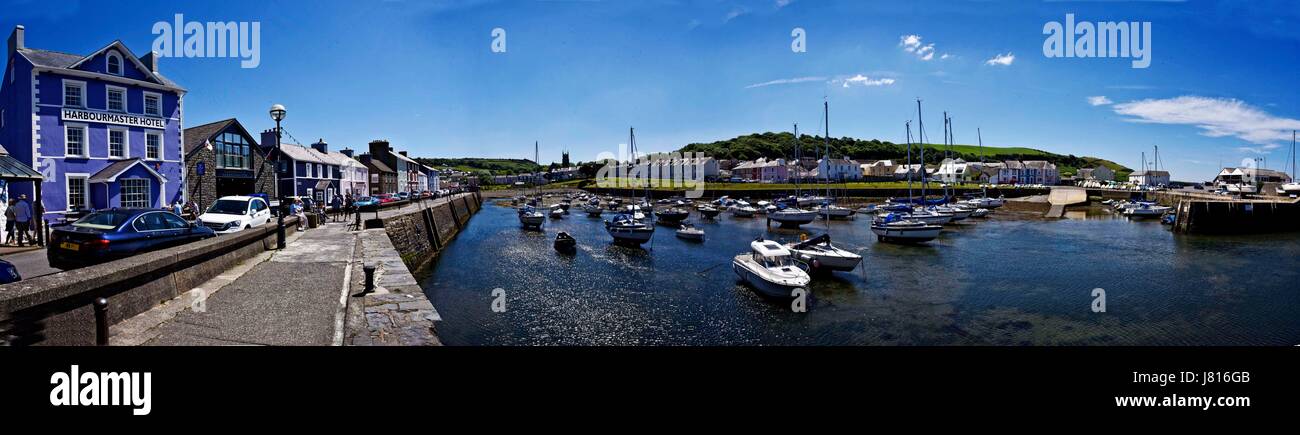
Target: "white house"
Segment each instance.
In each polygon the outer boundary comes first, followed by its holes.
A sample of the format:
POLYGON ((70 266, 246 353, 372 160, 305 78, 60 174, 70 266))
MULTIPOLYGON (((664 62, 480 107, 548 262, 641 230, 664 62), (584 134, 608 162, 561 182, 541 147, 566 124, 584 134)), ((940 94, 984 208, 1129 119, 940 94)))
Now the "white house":
POLYGON ((860 180, 862 176, 861 167, 855 162, 845 157, 834 159, 824 157, 817 161, 816 173, 819 178, 828 179, 833 181, 860 180))

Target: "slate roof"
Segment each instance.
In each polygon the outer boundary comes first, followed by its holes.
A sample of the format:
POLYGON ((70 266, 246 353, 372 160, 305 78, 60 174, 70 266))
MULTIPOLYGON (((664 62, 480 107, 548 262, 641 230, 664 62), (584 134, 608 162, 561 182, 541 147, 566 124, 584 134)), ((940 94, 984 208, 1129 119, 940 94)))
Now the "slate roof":
POLYGON ((15 180, 39 180, 43 179, 42 175, 29 166, 8 155, 7 150, 0 144, 0 179, 15 180))
POLYGON ((235 119, 232 118, 224 120, 185 129, 184 134, 185 139, 184 150, 187 156, 192 153, 210 139, 226 129, 235 119))
POLYGON ((117 161, 107 166, 90 177, 89 183, 105 183, 115 181, 116 177, 130 168, 137 164, 142 165, 157 178, 166 182, 166 177, 158 173, 152 168, 145 164, 141 158, 133 158, 125 160, 117 161))
MULTIPOLYGON (((27 48, 18 51, 35 66, 56 69, 68 69, 85 59, 94 56, 108 48, 121 43, 116 41, 88 56, 65 53, 56 51, 27 48)), ((184 88, 157 72, 145 71, 154 75, 160 83, 166 86, 182 90, 184 88)), ((138 61, 138 56, 128 50, 122 44, 121 49, 138 61)))

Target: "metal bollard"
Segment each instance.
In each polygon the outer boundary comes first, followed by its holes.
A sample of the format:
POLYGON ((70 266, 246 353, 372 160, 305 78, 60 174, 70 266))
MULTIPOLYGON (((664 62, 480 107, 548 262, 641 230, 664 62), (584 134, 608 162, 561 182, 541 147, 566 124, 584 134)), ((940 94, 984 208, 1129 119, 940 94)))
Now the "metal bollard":
POLYGON ((363 265, 363 269, 365 276, 364 287, 363 291, 357 294, 353 295, 353 297, 361 297, 374 292, 374 277, 376 269, 375 265, 363 265))
POLYGON ((94 300, 94 312, 96 324, 96 346, 107 346, 109 343, 109 328, 107 316, 107 308, 108 302, 106 298, 101 297, 94 300))

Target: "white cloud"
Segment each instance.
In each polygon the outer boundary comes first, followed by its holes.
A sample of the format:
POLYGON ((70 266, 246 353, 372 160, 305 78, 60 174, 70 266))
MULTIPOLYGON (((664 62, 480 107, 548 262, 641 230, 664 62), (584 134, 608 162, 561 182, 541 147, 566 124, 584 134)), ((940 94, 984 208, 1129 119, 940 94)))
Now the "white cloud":
POLYGON ((1094 106, 1109 105, 1114 102, 1105 96, 1090 96, 1086 98, 1088 104, 1094 106))
MULTIPOLYGON (((923 44, 921 36, 913 34, 901 36, 899 46, 906 52, 915 54, 920 59, 924 61, 928 61, 933 59, 936 53, 935 43, 923 44)), ((939 58, 944 59, 950 57, 948 54, 944 54, 939 58)))
POLYGON ((828 79, 826 77, 816 76, 809 76, 807 77, 801 77, 786 79, 779 79, 761 83, 752 84, 745 87, 745 89, 749 89, 774 85, 789 84, 824 81, 828 79))
POLYGON ((1200 134, 1210 137, 1235 137, 1260 146, 1256 151, 1267 151, 1279 146, 1269 142, 1290 140, 1290 130, 1300 129, 1300 120, 1277 117, 1236 99, 1193 96, 1182 96, 1168 99, 1146 99, 1113 105, 1117 114, 1129 116, 1127 120, 1132 122, 1179 125, 1194 125, 1202 130, 1200 134))
POLYGON ((869 86, 885 86, 894 84, 896 80, 892 78, 878 78, 874 79, 860 74, 855 75, 855 76, 835 81, 842 84, 842 87, 848 88, 854 85, 869 86))
POLYGON ((1015 58, 1014 54, 1009 53, 997 55, 985 61, 985 65, 1004 66, 1009 66, 1014 62, 1015 58))
POLYGON ((776 0, 776 6, 778 9, 786 6, 792 3, 793 3, 794 0, 776 0))
POLYGON ((729 11, 726 15, 724 19, 724 23, 728 22, 735 18, 749 13, 749 10, 739 7, 735 7, 729 11))
POLYGON ((941 60, 945 60, 951 58, 949 57, 953 57, 949 54, 946 53, 940 56, 940 58, 941 60))

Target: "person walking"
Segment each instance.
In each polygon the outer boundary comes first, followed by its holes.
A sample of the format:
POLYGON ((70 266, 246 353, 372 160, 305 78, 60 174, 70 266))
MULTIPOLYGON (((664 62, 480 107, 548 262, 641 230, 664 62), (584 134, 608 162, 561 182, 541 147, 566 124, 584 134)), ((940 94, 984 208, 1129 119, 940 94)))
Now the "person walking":
POLYGON ((35 240, 30 238, 28 232, 31 227, 31 222, 33 218, 33 214, 31 205, 27 200, 27 196, 22 194, 13 208, 15 212, 16 228, 16 238, 18 246, 23 246, 24 240, 35 244, 35 240))
POLYGON ((336 195, 332 198, 331 205, 331 213, 332 221, 336 222, 340 220, 340 216, 342 213, 342 200, 340 196, 336 195))
POLYGON ((5 222, 3 244, 8 245, 13 243, 16 233, 16 225, 17 221, 16 214, 16 199, 9 199, 7 202, 7 206, 4 212, 5 222))

